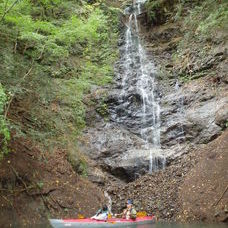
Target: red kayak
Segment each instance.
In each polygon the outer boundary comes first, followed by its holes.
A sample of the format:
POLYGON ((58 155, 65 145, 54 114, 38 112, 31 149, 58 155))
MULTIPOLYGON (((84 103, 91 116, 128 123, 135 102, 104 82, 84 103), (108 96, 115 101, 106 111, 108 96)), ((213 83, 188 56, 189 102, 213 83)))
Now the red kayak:
POLYGON ((145 217, 141 217, 134 219, 136 220, 130 219, 113 218, 106 220, 108 221, 101 221, 88 218, 89 219, 51 219, 49 220, 52 226, 52 227, 56 228, 67 227, 116 227, 142 224, 150 224, 155 222, 155 217, 153 216, 147 216, 145 217))

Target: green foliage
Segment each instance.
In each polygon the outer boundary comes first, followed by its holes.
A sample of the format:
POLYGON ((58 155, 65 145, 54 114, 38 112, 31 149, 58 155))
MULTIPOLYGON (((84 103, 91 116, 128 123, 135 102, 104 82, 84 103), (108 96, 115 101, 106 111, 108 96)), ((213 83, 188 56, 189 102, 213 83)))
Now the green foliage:
POLYGON ((196 1, 190 6, 193 8, 189 8, 189 5, 187 1, 183 1, 179 4, 183 5, 180 7, 185 10, 185 15, 183 18, 180 14, 175 16, 181 17, 178 20, 182 19, 182 31, 184 35, 183 39, 179 42, 177 47, 177 51, 175 55, 173 55, 173 59, 180 69, 179 74, 180 78, 185 82, 199 78, 209 74, 208 70, 201 68, 198 72, 192 71, 191 67, 194 67, 196 63, 199 65, 203 63, 210 54, 213 54, 213 50, 216 45, 221 42, 226 38, 226 33, 223 31, 226 31, 228 22, 228 3, 227 1, 205 0, 202 1, 196 1), (195 57, 197 57, 198 61, 194 60, 195 57), (186 8, 188 10, 186 13, 186 8))
POLYGON ((7 153, 8 152, 7 147, 7 142, 9 141, 10 137, 10 135, 8 127, 4 117, 4 113, 5 107, 7 101, 7 97, 5 93, 1 84, 0 82, 0 147, 0 160, 2 159, 3 155, 7 153))
POLYGON ((223 28, 227 26, 228 18, 228 5, 227 1, 223 1, 219 5, 217 0, 206 0, 201 3, 203 4, 197 6, 191 10, 189 15, 185 20, 184 26, 189 30, 190 34, 187 35, 189 36, 193 35, 191 36, 197 35, 200 39, 204 38, 205 39, 209 37, 214 35, 219 28, 223 28))
POLYGON ((87 177, 88 175, 88 165, 86 159, 82 156, 75 156, 75 154, 80 154, 80 152, 78 151, 76 152, 74 151, 68 154, 68 160, 71 164, 74 170, 79 174, 84 177, 87 177))
POLYGON ((167 0, 148 0, 145 5, 147 13, 149 17, 149 21, 154 24, 161 24, 165 22, 171 11, 173 11, 173 8, 175 4, 175 1, 167 0))
POLYGON ((85 177, 87 177, 88 176, 87 165, 86 161, 81 159, 79 165, 78 170, 79 174, 85 177))
POLYGON ((218 28, 222 27, 226 25, 227 27, 228 17, 228 4, 224 5, 222 4, 215 10, 214 10, 207 16, 205 20, 201 21, 201 22, 198 27, 196 31, 196 32, 205 34, 217 28, 218 28))
POLYGON ((7 99, 6 95, 0 82, 0 114, 2 115, 4 111, 4 109, 7 99))
POLYGON ((96 110, 101 116, 106 117, 107 117, 108 113, 108 107, 106 103, 102 102, 102 103, 96 110))
MULTIPOLYGON (((47 57, 52 61, 56 61, 60 59, 60 57, 62 62, 69 54, 71 47, 77 42, 85 46, 91 46, 108 39, 107 32, 108 29, 107 24, 107 18, 99 8, 93 8, 87 12, 87 18, 81 18, 76 15, 72 15, 69 19, 65 20, 57 26, 55 23, 50 20, 40 20, 36 18, 33 18, 33 10, 34 4, 30 1, 26 0, 24 1, 20 1, 5 17, 5 23, 12 26, 19 34, 19 39, 26 47, 24 53, 36 59, 41 58, 41 56, 47 57)), ((39 1, 41 5, 46 7, 55 5, 59 6, 61 1, 53 1, 43 0, 39 1)), ((0 5, 0 12, 3 13, 6 1, 6 0, 0 5)))
POLYGON ((157 13, 157 12, 161 7, 161 1, 159 0, 155 0, 157 1, 149 1, 146 3, 146 7, 148 14, 150 20, 153 21, 157 19, 156 17, 158 16, 157 13))
POLYGON ((40 189, 42 189, 44 185, 45 184, 41 181, 39 182, 37 182, 37 187, 40 189))
POLYGON ((51 151, 54 146, 65 148, 69 151, 75 151, 77 138, 80 132, 85 126, 85 120, 86 106, 83 101, 85 96, 89 93, 91 85, 102 86, 112 81, 113 71, 113 64, 118 54, 116 46, 118 35, 118 21, 119 11, 114 8, 110 8, 101 2, 89 5, 83 1, 75 0, 68 0, 64 1, 58 0, 20 0, 13 6, 14 0, 1 0, 0 5, 0 17, 5 16, 0 24, 1 33, 6 34, 0 37, 0 66, 1 76, 0 80, 8 92, 15 94, 16 107, 11 104, 11 108, 16 114, 20 113, 24 118, 14 119, 11 125, 16 132, 15 136, 26 136, 33 139, 41 147, 51 151), (32 72, 24 80, 23 78, 30 67, 33 62, 32 72), (20 110, 17 112, 18 106, 20 110))
POLYGON ((174 20, 177 21, 181 18, 181 15, 183 10, 183 6, 184 2, 182 0, 178 5, 177 3, 176 9, 176 13, 174 17, 174 20))
POLYGON ((82 76, 83 78, 88 80, 89 81, 93 84, 102 85, 104 85, 112 81, 112 72, 113 74, 112 67, 110 66, 105 64, 102 66, 97 65, 92 63, 92 62, 89 61, 85 63, 82 69, 82 76))

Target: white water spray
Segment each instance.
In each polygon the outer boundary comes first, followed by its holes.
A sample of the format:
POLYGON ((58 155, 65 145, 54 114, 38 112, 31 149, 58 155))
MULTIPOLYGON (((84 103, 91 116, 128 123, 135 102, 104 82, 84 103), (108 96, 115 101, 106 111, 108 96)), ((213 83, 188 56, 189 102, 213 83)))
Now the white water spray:
POLYGON ((106 198, 108 202, 107 205, 109 213, 112 215, 112 200, 110 196, 107 191, 104 191, 104 195, 106 198))
POLYGON ((140 34, 140 27, 137 16, 142 13, 142 5, 146 0, 135 0, 132 9, 126 9, 125 13, 128 18, 127 26, 124 37, 125 44, 122 53, 122 69, 119 73, 119 77, 122 77, 121 90, 119 100, 120 105, 118 106, 112 116, 115 121, 128 127, 130 131, 134 131, 134 129, 140 129, 139 134, 144 141, 143 149, 149 150, 150 152, 149 172, 157 171, 160 168, 164 168, 165 164, 165 157, 161 152, 160 147, 160 113, 159 98, 157 92, 157 84, 155 79, 156 69, 153 62, 149 60, 148 56, 146 54, 139 36, 140 34), (131 106, 133 101, 138 99, 139 106, 137 110, 131 106))

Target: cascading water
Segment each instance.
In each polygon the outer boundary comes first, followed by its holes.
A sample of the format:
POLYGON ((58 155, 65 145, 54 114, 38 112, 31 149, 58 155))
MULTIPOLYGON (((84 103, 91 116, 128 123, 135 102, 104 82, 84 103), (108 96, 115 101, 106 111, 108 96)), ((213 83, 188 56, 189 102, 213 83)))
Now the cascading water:
POLYGON ((112 213, 112 200, 110 196, 107 191, 104 191, 104 195, 106 198, 108 202, 107 203, 108 210, 111 215, 112 213))
POLYGON ((142 11, 142 4, 146 1, 142 0, 136 0, 133 4, 133 6, 125 10, 125 14, 129 21, 126 24, 126 28, 123 47, 120 51, 122 55, 119 73, 119 78, 123 78, 120 85, 121 91, 118 100, 118 105, 111 111, 112 115, 112 120, 127 127, 129 131, 138 134, 144 141, 143 149, 150 150, 150 157, 149 172, 155 171, 165 166, 165 156, 159 152, 160 144, 160 113, 159 98, 157 92, 157 86, 155 78, 156 69, 152 61, 149 60, 144 49, 139 36, 140 28, 137 17, 142 11), (154 150, 155 148, 159 150, 154 150))

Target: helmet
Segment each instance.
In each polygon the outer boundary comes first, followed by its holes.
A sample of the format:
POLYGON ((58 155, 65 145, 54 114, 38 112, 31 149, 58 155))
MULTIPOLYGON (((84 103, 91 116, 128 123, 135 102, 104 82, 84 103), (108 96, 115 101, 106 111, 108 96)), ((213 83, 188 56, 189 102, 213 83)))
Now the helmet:
POLYGON ((127 202, 127 204, 131 204, 132 206, 133 202, 131 199, 128 199, 127 202))

